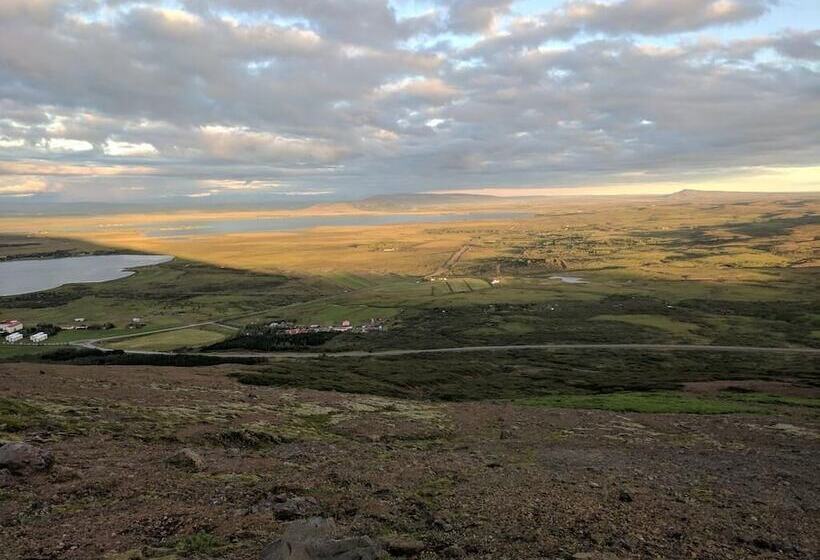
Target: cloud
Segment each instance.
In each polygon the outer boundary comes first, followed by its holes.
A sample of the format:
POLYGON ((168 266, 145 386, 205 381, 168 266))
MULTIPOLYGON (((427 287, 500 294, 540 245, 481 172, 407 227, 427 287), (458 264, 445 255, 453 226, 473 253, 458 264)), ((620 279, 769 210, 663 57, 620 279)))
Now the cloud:
POLYGON ((336 192, 339 196, 460 186, 600 183, 626 172, 658 179, 758 166, 804 166, 814 164, 820 151, 820 32, 809 24, 787 30, 763 25, 780 4, 766 0, 573 0, 538 13, 510 0, 430 0, 423 12, 411 11, 399 0, 202 0, 124 2, 115 0, 0 0, 0 175, 5 181, 38 180, 65 198, 150 197, 207 192, 336 192), (740 24, 758 19, 753 34, 740 24), (738 25, 729 40, 722 32, 729 25, 738 25))
POLYGON ((18 196, 31 195, 44 192, 49 189, 46 181, 40 178, 24 177, 0 177, 0 196, 18 196))
POLYGON ((590 0, 575 0, 566 3, 561 11, 555 17, 586 31, 613 34, 622 34, 635 33, 647 35, 658 35, 691 31, 713 26, 740 22, 758 18, 769 10, 773 2, 769 0, 625 0, 618 2, 606 2, 590 0))
POLYGON ((772 46, 781 54, 784 56, 800 59, 816 61, 820 60, 820 29, 808 32, 787 31, 771 42, 772 46))
POLYGON ((93 144, 84 140, 79 140, 67 138, 50 138, 47 143, 47 149, 56 152, 83 152, 93 150, 94 148, 93 144))
POLYGON ((108 140, 103 147, 103 150, 106 155, 113 156, 133 157, 146 156, 152 156, 158 153, 157 149, 152 144, 145 142, 133 143, 120 141, 108 140))
POLYGON ((344 152, 343 148, 316 139, 289 137, 269 132, 251 130, 243 127, 230 127, 211 125, 201 128, 201 143, 208 156, 223 160, 254 161, 260 159, 269 162, 289 162, 293 164, 310 163, 331 163, 337 161, 344 152))
POLYGON ((488 33, 493 31, 496 27, 500 18, 505 15, 510 13, 513 0, 445 0, 444 4, 448 7, 447 24, 452 31, 459 33, 488 33))

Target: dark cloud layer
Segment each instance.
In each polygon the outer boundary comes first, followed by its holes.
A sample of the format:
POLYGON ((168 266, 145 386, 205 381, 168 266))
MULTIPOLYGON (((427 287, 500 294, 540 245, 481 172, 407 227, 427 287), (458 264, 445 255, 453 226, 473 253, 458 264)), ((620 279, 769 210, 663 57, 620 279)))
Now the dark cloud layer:
POLYGON ((707 32, 760 17, 778 6, 770 0, 572 0, 553 10, 522 15, 512 0, 438 0, 429 11, 406 16, 385 0, 183 0, 179 2, 110 0, 3 0, 0 4, 0 196, 56 191, 67 198, 137 198, 266 189, 276 192, 333 191, 340 195, 487 185, 577 184, 633 174, 662 177, 742 167, 816 164, 820 146, 820 30, 790 30, 729 40, 707 32))

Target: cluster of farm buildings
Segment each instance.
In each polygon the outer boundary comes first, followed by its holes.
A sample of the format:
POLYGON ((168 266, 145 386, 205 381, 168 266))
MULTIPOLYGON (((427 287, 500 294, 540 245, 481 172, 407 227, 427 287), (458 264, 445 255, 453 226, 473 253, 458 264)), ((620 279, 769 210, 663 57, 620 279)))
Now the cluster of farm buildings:
POLYGON ((310 333, 333 332, 355 332, 364 333, 382 331, 384 330, 384 320, 380 318, 372 318, 363 324, 354 326, 349 320, 344 320, 338 325, 333 325, 325 326, 317 324, 313 324, 306 326, 295 325, 287 321, 279 320, 269 323, 268 328, 280 331, 288 335, 296 335, 310 333))
MULTIPOLYGON (((20 342, 26 337, 24 333, 25 328, 22 322, 18 320, 5 320, 0 322, 0 336, 9 344, 20 342)), ((111 322, 104 325, 87 324, 82 316, 74 319, 74 324, 61 326, 57 327, 51 326, 55 331, 72 330, 107 330, 115 327, 111 322)), ((38 330, 44 326, 38 325, 36 331, 27 337, 32 343, 39 343, 43 342, 49 338, 49 333, 38 330)), ((128 327, 130 329, 145 327, 145 323, 140 317, 134 317, 128 327)))
MULTIPOLYGON (((6 321, 0 322, 0 334, 5 335, 5 341, 8 343, 15 343, 21 341, 24 337, 23 331, 24 327, 23 323, 17 320, 8 320, 6 321)), ((28 337, 31 342, 36 343, 43 342, 49 338, 47 333, 39 331, 32 334, 28 337)))

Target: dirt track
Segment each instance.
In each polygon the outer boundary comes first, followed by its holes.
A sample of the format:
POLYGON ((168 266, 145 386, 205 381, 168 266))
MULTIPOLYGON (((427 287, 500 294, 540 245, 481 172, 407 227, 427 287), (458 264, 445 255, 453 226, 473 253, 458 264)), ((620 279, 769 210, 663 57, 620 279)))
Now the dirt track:
POLYGON ((457 250, 438 268, 433 272, 426 277, 428 278, 441 276, 448 273, 451 269, 471 247, 469 244, 465 244, 457 250))

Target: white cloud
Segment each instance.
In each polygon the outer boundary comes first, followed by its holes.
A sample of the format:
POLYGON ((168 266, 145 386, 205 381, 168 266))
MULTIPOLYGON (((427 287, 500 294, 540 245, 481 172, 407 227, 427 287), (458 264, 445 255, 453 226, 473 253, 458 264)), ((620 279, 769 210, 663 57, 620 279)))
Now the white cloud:
POLYGON ((0 137, 0 148, 19 148, 24 146, 26 142, 22 139, 5 137, 0 137))
POLYGON ((94 146, 89 142, 83 140, 79 140, 66 138, 52 138, 47 141, 47 146, 49 150, 57 152, 85 152, 93 150, 94 146))
POLYGON ((159 152, 152 144, 144 142, 135 143, 109 140, 103 145, 103 150, 106 155, 113 156, 131 157, 144 156, 151 156, 155 155, 159 152))

